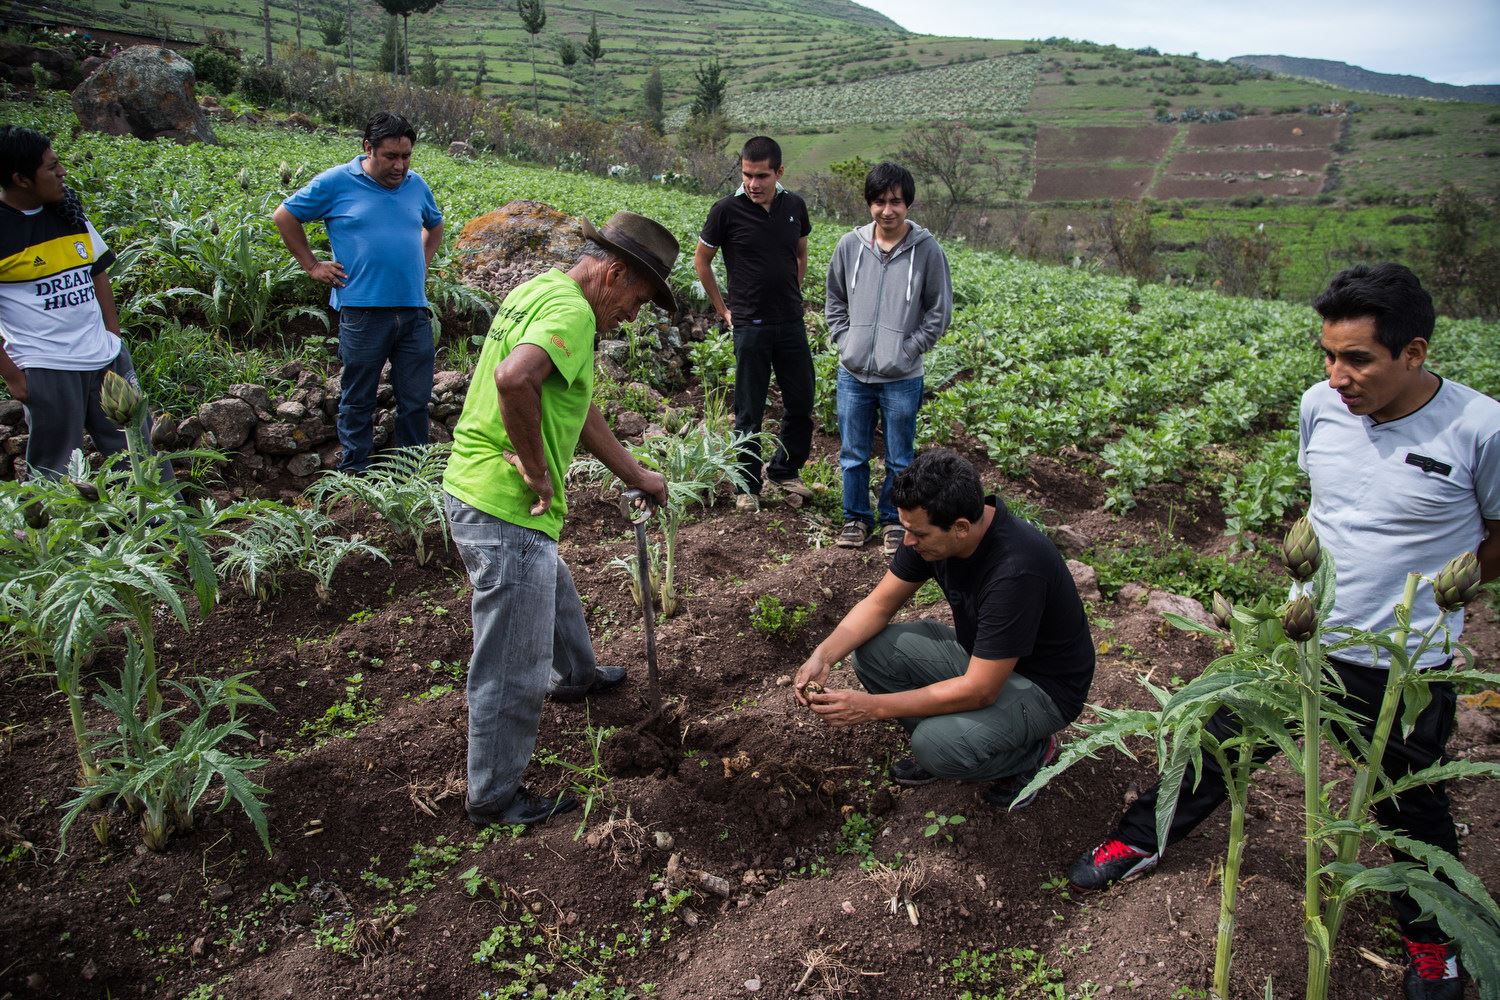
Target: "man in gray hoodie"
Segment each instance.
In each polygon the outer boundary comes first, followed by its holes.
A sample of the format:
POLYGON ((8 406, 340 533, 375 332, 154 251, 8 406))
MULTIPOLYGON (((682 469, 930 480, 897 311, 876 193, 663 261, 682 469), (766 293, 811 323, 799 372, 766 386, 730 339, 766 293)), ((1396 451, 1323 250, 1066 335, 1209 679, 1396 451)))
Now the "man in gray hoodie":
POLYGON ((883 162, 870 171, 865 181, 865 198, 873 220, 842 237, 830 262, 824 312, 841 361, 837 377, 837 412, 840 430, 844 523, 836 544, 850 548, 862 547, 876 527, 870 501, 869 467, 878 413, 884 434, 886 474, 877 503, 884 553, 894 555, 904 535, 892 497, 893 478, 911 463, 914 452, 916 417, 923 393, 923 357, 948 327, 952 312, 952 292, 947 259, 932 233, 906 218, 916 192, 912 174, 895 163, 883 162))

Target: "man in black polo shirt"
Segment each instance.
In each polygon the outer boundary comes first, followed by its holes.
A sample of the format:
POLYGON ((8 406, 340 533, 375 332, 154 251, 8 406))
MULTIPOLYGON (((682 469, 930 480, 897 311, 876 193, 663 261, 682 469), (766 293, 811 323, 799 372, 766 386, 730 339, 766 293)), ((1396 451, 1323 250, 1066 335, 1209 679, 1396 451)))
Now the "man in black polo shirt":
POLYGON ((1032 525, 1010 514, 998 497, 984 497, 975 467, 953 451, 939 449, 924 451, 894 480, 893 495, 906 536, 886 575, 817 648, 796 674, 795 696, 832 726, 843 727, 879 719, 897 719, 910 733, 914 755, 892 765, 891 776, 899 785, 924 785, 940 778, 993 782, 981 797, 990 804, 1013 810, 1028 806, 1036 793, 1019 800, 1016 793, 1057 754, 1057 734, 1081 713, 1094 673, 1094 650, 1085 611, 1064 561, 1052 543, 1032 525), (930 619, 892 625, 891 620, 927 579, 936 579, 953 611, 954 628, 930 619), (852 652, 854 669, 865 691, 805 689, 810 681, 823 685, 831 667, 852 652))
MULTIPOLYGON (((736 432, 760 432, 772 371, 780 385, 784 408, 778 447, 766 471, 771 483, 794 497, 797 504, 812 494, 797 476, 811 452, 813 367, 803 319, 801 288, 807 265, 810 223, 804 199, 779 184, 784 171, 779 144, 767 136, 750 138, 740 153, 743 183, 734 195, 720 200, 711 207, 695 254, 694 267, 716 313, 732 331, 736 363, 734 403, 736 432), (729 288, 728 306, 721 295, 712 266, 714 255, 723 248, 729 288)), ((740 457, 747 485, 736 500, 739 509, 756 510, 761 489, 761 456, 758 444, 746 448, 740 457)))

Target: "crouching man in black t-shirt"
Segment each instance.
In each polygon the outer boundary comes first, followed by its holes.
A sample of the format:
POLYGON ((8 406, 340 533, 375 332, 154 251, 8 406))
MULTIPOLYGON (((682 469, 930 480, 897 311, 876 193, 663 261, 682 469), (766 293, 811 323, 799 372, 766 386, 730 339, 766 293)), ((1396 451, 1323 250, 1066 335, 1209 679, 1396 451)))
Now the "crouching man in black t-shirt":
POLYGON ((795 678, 796 697, 831 725, 841 728, 879 719, 896 719, 910 732, 914 755, 892 765, 892 778, 901 785, 922 785, 941 778, 993 782, 982 798, 991 805, 1014 810, 1029 805, 1034 795, 1018 801, 1016 794, 1057 752, 1057 734, 1081 712, 1093 677, 1094 650, 1084 609, 1061 555, 1040 530, 1010 514, 997 496, 984 497, 975 467, 951 450, 923 451, 894 482, 893 496, 906 537, 882 580, 812 653, 795 678), (953 611, 954 627, 927 619, 892 625, 890 620, 927 579, 936 579, 953 611), (852 652, 854 669, 865 690, 821 690, 831 667, 852 652))

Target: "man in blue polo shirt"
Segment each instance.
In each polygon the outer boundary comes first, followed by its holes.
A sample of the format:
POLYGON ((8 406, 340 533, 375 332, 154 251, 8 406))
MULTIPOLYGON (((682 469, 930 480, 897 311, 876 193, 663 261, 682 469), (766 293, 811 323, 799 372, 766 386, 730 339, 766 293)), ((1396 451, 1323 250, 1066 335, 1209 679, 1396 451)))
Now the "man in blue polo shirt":
POLYGON ((428 185, 409 168, 416 132, 404 117, 383 112, 370 119, 363 136, 363 153, 347 163, 326 170, 276 208, 273 218, 288 249, 309 276, 334 288, 329 301, 339 313, 339 350, 343 366, 337 428, 343 451, 339 469, 358 472, 368 467, 373 446, 373 417, 381 371, 389 359, 396 404, 394 439, 398 447, 427 444, 435 351, 425 290, 426 271, 442 239, 443 219, 428 185), (311 252, 304 226, 313 220, 325 222, 334 259, 320 262, 311 252))
MULTIPOLYGON (((807 268, 810 221, 804 199, 780 185, 784 170, 780 146, 770 137, 758 136, 747 141, 740 154, 743 183, 735 195, 719 200, 710 208, 694 258, 694 268, 715 311, 732 333, 736 363, 734 397, 736 433, 760 433, 772 372, 780 385, 784 409, 778 446, 766 470, 769 479, 795 506, 813 495, 798 476, 811 451, 814 370, 804 323, 801 287, 807 268), (720 292, 711 262, 721 247, 724 251, 728 283, 728 306, 720 292)), ((761 490, 761 456, 758 444, 743 450, 740 460, 746 483, 736 500, 738 509, 756 511, 761 490)))

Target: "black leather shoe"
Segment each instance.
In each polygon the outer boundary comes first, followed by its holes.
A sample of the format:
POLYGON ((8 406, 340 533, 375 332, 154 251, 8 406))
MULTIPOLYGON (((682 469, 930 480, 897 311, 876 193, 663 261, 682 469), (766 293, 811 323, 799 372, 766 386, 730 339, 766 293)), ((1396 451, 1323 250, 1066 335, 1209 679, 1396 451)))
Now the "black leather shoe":
POLYGON ((545 822, 554 815, 568 812, 578 808, 579 804, 576 798, 566 795, 553 799, 532 794, 524 786, 518 788, 510 803, 503 809, 487 810, 476 810, 465 800, 466 814, 470 822, 479 827, 485 827, 495 824, 517 824, 529 826, 545 822))
POLYGON ((599 665, 592 683, 586 689, 570 688, 559 688, 549 694, 549 699, 554 702, 565 703, 579 702, 588 697, 605 693, 619 686, 627 677, 625 667, 599 665))

